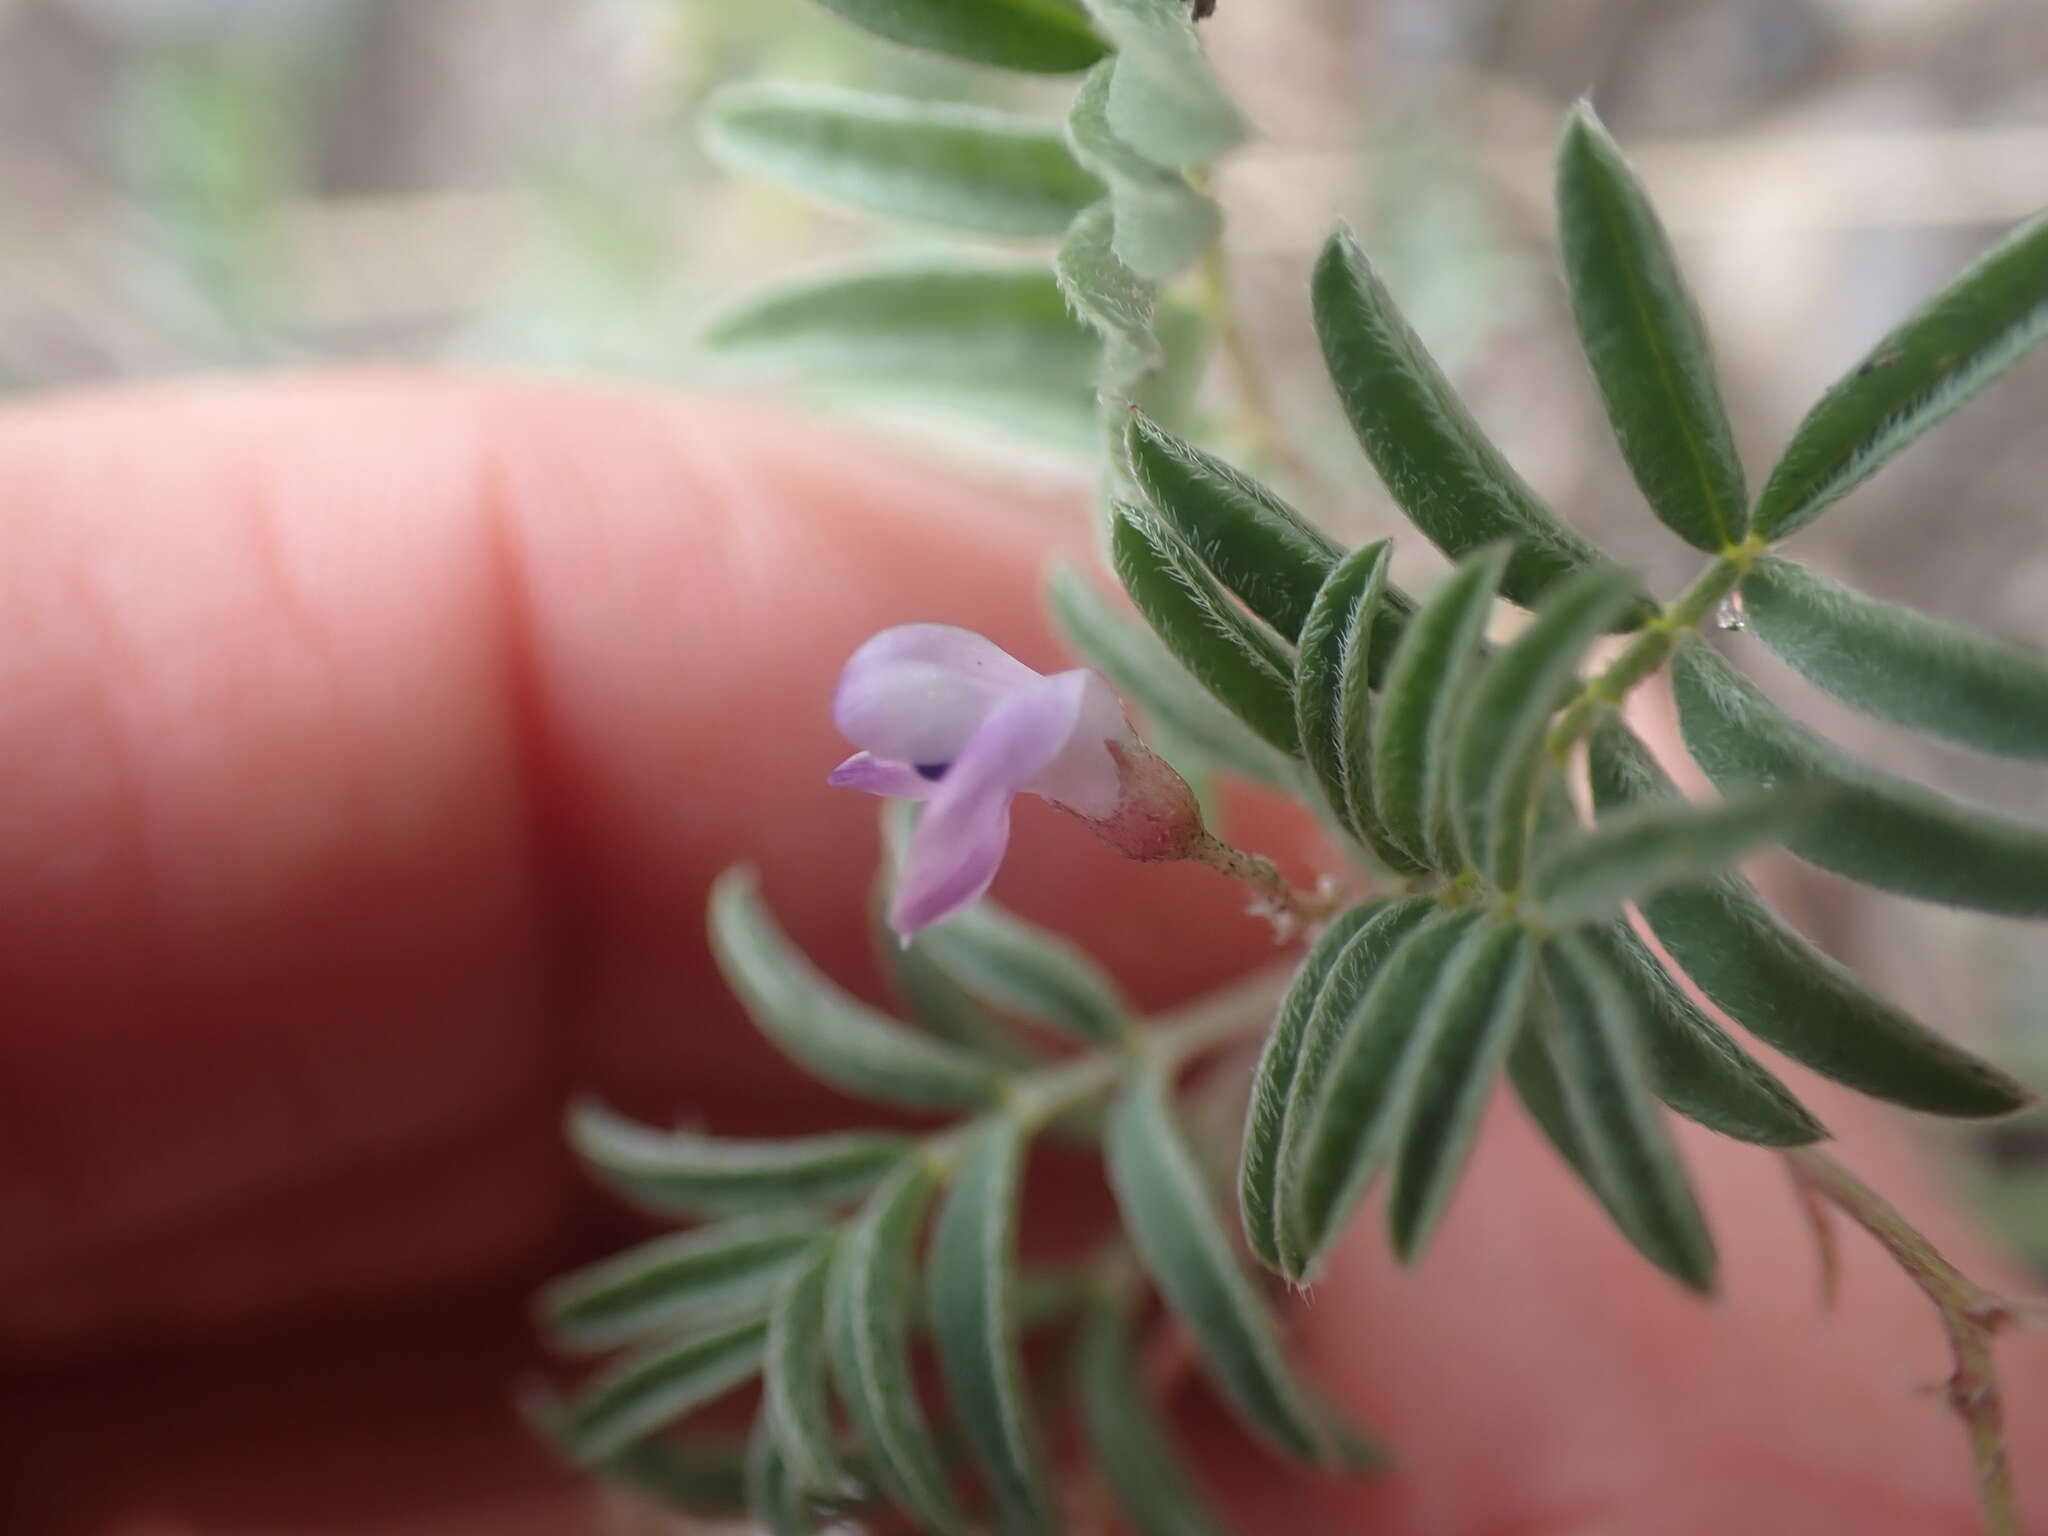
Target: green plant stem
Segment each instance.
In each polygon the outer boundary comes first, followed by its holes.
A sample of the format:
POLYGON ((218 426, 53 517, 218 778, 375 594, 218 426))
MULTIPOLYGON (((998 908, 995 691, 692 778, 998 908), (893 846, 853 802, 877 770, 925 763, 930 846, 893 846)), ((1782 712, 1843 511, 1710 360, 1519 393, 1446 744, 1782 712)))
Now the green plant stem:
POLYGON ((1603 709, 1618 706, 1633 688, 1662 668, 1683 636, 1697 628, 1740 583, 1758 554, 1767 546, 1754 536, 1718 555, 1684 592, 1663 608, 1598 675, 1588 680, 1559 716, 1548 737, 1549 752, 1558 759, 1566 757, 1603 709))
POLYGON ((1937 1308, 1953 1352, 1955 1366, 1945 1389, 1948 1403, 1965 1426, 1973 1453, 1980 1504, 1987 1536, 2018 1536, 2021 1530, 2003 1424, 2003 1404, 1993 1366, 1991 1342, 2009 1326, 2033 1321, 2038 1315, 2037 1304, 2011 1301, 1983 1288, 1956 1269, 1895 1208, 1828 1155, 1809 1147, 1785 1153, 1799 1186, 1835 1206, 1877 1240, 1937 1308))

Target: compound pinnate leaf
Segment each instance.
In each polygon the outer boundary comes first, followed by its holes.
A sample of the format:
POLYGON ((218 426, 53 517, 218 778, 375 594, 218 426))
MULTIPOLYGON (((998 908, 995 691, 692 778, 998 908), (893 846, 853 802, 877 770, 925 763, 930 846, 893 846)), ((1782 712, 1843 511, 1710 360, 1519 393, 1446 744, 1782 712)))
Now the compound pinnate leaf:
MULTIPOLYGON (((1727 874, 1698 887, 1676 888, 1645 899, 1639 905, 1653 932, 1683 971, 1707 996, 1750 1032, 1816 1071, 1878 1098, 1935 1114, 1977 1118, 2004 1114, 2027 1105, 2031 1096, 2016 1082, 1865 990, 1847 971, 1784 924, 1745 880, 1727 874)), ((1677 789, 1638 739, 1618 720, 1609 718, 1595 728, 1589 761, 1594 797, 1602 810, 1678 799, 1677 789)))
POLYGON ((1595 949, 1566 935, 1546 944, 1542 966, 1558 1006, 1537 1012, 1544 1045, 1555 1069, 1574 1138, 1596 1189, 1626 1236, 1654 1263, 1694 1290, 1711 1291, 1715 1272, 1714 1246, 1654 1096, 1650 1072, 1627 992, 1595 949))
POLYGON ((1177 0, 1084 0, 1098 28, 1118 49, 1106 105, 1107 120, 1118 136, 1139 153, 1166 167, 1205 165, 1244 139, 1248 129, 1213 75, 1195 32, 1190 8, 1177 0))
POLYGON ((1857 367, 1837 382, 1805 417, 1759 495, 1754 514, 1754 532, 1773 541, 1789 536, 2005 371, 2048 331, 2048 215, 2038 215, 2013 232, 1879 342, 1857 367))
POLYGON ((1304 755, 1337 818, 1396 871, 1414 873, 1422 867, 1399 847, 1379 818, 1372 785, 1371 736, 1375 707, 1371 690, 1376 673, 1385 671, 1388 658, 1380 643, 1388 614, 1386 575, 1391 544, 1383 539, 1355 550, 1333 567, 1316 596, 1300 634, 1295 678, 1297 722, 1304 755))
POLYGON ((1673 686, 1685 745, 1711 779, 1726 790, 1753 784, 1818 786, 1827 792, 1816 813, 1786 834, 1786 846, 1809 862, 1869 885, 1932 902, 2021 916, 2048 916, 2048 829, 1965 803, 1864 764, 1793 720, 1711 650, 1696 642, 1681 647, 1673 662, 1673 686))
POLYGON ((1141 278, 1160 282, 1186 269, 1218 236, 1221 215, 1214 201, 1194 189, 1182 173, 1142 155, 1117 134, 1110 121, 1109 102, 1120 60, 1110 59, 1097 66, 1084 81, 1066 120, 1066 136, 1074 159, 1108 186, 1114 223, 1112 249, 1121 261, 1141 278))
POLYGON ((1097 1461, 1138 1536, 1226 1536, 1168 1437, 1167 1429, 1142 1390, 1143 1372, 1131 1339, 1130 1307, 1107 1299, 1088 1308, 1076 1338, 1074 1372, 1082 1426, 1097 1461))
POLYGON ((1344 551, 1265 486, 1137 413, 1127 427, 1124 448, 1133 475, 1152 509, 1195 551, 1210 572, 1280 634, 1291 640, 1300 633, 1318 592, 1344 551))
POLYGON ((1388 668, 1381 703, 1372 725, 1370 779, 1379 816, 1390 835, 1413 857, 1436 868, 1451 851, 1443 834, 1444 792, 1451 727, 1461 705, 1463 687, 1474 671, 1492 603, 1508 557, 1506 546, 1494 545, 1469 556, 1442 582, 1407 625, 1388 668))
POLYGON ((600 1178, 654 1211, 673 1214, 714 1215, 836 1203, 860 1197, 912 1148, 910 1137, 884 1132, 849 1132, 788 1139, 723 1138, 686 1131, 660 1131, 623 1118, 598 1103, 585 1101, 571 1106, 566 1131, 573 1148, 600 1178))
POLYGON ((1120 1037, 1130 1026, 1130 1010, 1107 975, 1077 946, 1059 936, 1037 928, 985 900, 955 917, 922 932, 918 941, 934 963, 971 992, 1002 1007, 1083 1040, 1106 1041, 1120 1037))
POLYGON ((986 1477, 1006 1531, 1051 1531, 1056 1519, 1018 1357, 1015 1248, 1018 1196, 1026 1136, 1015 1118, 999 1116, 974 1133, 964 1148, 936 1222, 926 1274, 931 1329, 953 1416, 986 1477))
POLYGON ((1104 1145, 1111 1182, 1126 1229, 1143 1265, 1192 1336, 1209 1373, 1249 1429, 1289 1455, 1312 1461, 1328 1460, 1334 1448, 1320 1412, 1294 1380, 1284 1360, 1277 1334, 1254 1285, 1239 1263, 1195 1159, 1174 1120, 1167 1075, 1159 1067, 1141 1071, 1119 1094, 1109 1114, 1104 1145))
POLYGON ((1761 790, 1741 790, 1719 804, 1695 805, 1680 802, 1645 805, 1604 817, 1596 827, 1545 852, 1530 875, 1529 895, 1547 924, 1560 927, 1609 919, 1625 901, 1639 900, 1668 887, 1705 882, 1763 844, 1784 840, 1814 816, 1825 802, 1797 789, 1761 790))
POLYGON ((1263 783, 1289 783, 1288 760, 1269 746, 1191 677, 1148 627, 1114 608, 1110 600, 1073 566, 1061 562, 1048 575, 1048 595, 1056 624, 1078 656, 1105 676, 1119 693, 1157 726, 1191 746, 1219 766, 1263 783))
POLYGON ((606 1461, 642 1438, 739 1387, 759 1372, 767 1323, 754 1319, 717 1332, 629 1356, 588 1383, 570 1399, 561 1422, 565 1443, 575 1457, 586 1464, 606 1461))
POLYGON ((1554 585, 1539 602, 1532 623, 1479 668, 1452 731, 1448 758, 1450 814, 1467 861, 1503 890, 1520 884, 1542 772, 1549 759, 1545 745, 1551 717, 1574 693, 1584 652, 1631 603, 1635 581, 1617 568, 1608 565, 1578 572, 1554 585))
POLYGON ((1451 954, 1423 1012, 1413 1020, 1414 1040, 1404 1049, 1404 1127, 1394 1168, 1388 1211, 1391 1244, 1404 1263, 1415 1260, 1447 1205, 1476 1135, 1481 1111, 1527 1013, 1538 941, 1523 928, 1486 922, 1473 928, 1451 954))
POLYGON ((1360 966, 1356 974, 1368 985, 1345 1007, 1333 996, 1324 1027, 1337 1032, 1318 1083, 1291 1096, 1285 1123, 1277 1194, 1279 1253, 1284 1273, 1306 1283, 1400 1137, 1413 1084, 1412 1052, 1454 954, 1478 925, 1482 914, 1468 910, 1438 914, 1402 924, 1384 955, 1375 944, 1370 967, 1360 966))
POLYGON ((1058 132, 1034 120, 961 104, 904 99, 792 82, 765 82, 724 88, 711 99, 704 118, 707 141, 723 160, 774 177, 823 200, 878 214, 1000 235, 1037 238, 1060 235, 1079 212, 1103 195, 1103 185, 1079 165, 1058 132))
POLYGON ((756 876, 749 868, 735 866, 718 878, 710 900, 710 937, 720 969, 761 1030, 792 1060, 823 1080, 850 1093, 889 1103, 926 1108, 978 1107, 991 1102, 1000 1090, 1002 1074, 991 1064, 962 1049, 913 1032, 847 994, 817 971, 780 931, 759 898, 756 876))
POLYGON ((827 1337, 834 1378, 866 1448, 872 1453, 880 1482, 896 1502, 934 1530, 952 1532, 966 1529, 937 1445, 918 1400, 910 1352, 910 1330, 916 1298, 916 1251, 921 1221, 940 1181, 931 1165, 921 1159, 905 1163, 878 1187, 840 1240, 828 1284, 827 1337))
POLYGON ((1568 119, 1559 150, 1557 200, 1568 287, 1580 339, 1623 454, 1649 506, 1666 526, 1696 548, 1713 553, 1741 541, 1747 531, 1748 501, 1744 477, 1715 376, 1706 332, 1656 213, 1624 157, 1588 105, 1581 103, 1568 119))
POLYGON ((2048 762, 2048 657, 1857 593, 1795 563, 1768 556, 1757 561, 1744 581, 1743 594, 1756 633, 1766 646, 1815 685, 1867 714, 1989 753, 2048 762))
POLYGON ((1293 756, 1299 750, 1293 691, 1294 656, 1286 644, 1235 604, 1182 539, 1152 514, 1119 504, 1111 528, 1112 555, 1117 573, 1137 607, 1172 653, 1205 687, 1272 746, 1293 756))
POLYGON ((1065 0, 977 0, 970 6, 958 0, 818 0, 826 8, 869 31, 889 40, 975 62, 1029 73, 1069 73, 1088 68, 1102 58, 1107 48, 1078 6, 1065 0))
MULTIPOLYGON (((1455 560, 1502 538, 1514 549, 1500 587, 1509 598, 1526 606, 1559 577, 1603 559, 1597 549, 1553 516, 1486 437, 1395 305, 1390 294, 1349 232, 1340 229, 1326 246, 1316 268, 1313 289, 1315 320, 1328 370, 1355 433, 1394 499, 1422 532, 1455 560)), ((1630 616, 1648 616, 1645 603, 1630 616)))
POLYGON ((1641 1034, 1655 1091, 1672 1109, 1724 1135, 1762 1145, 1783 1147, 1807 1144, 1826 1138, 1827 1130, 1778 1079, 1755 1061, 1729 1034, 1697 1007, 1625 920, 1618 919, 1605 927, 1586 929, 1580 937, 1606 960, 1627 996, 1630 1013, 1641 1034))
POLYGON ((720 1223, 658 1238, 557 1280, 542 1292, 538 1304, 547 1328, 558 1341, 577 1348, 602 1349, 651 1333, 724 1322, 761 1313, 768 1288, 818 1237, 820 1221, 808 1215, 785 1213, 736 1217, 720 1223))
POLYGON ((770 1306, 763 1370, 762 1421, 772 1435, 780 1462, 799 1488, 823 1493, 841 1489, 846 1475, 837 1448, 830 1412, 825 1326, 828 1286, 835 1244, 827 1239, 814 1242, 776 1286, 770 1306))
POLYGON ((1277 1222, 1274 1191, 1282 1129, 1293 1094, 1308 1022, 1334 966, 1356 934, 1385 910, 1383 903, 1366 903, 1346 909, 1328 924, 1309 949, 1283 997, 1254 1074, 1240 1161, 1239 1194, 1241 1216, 1250 1249, 1262 1262, 1278 1267, 1277 1222))

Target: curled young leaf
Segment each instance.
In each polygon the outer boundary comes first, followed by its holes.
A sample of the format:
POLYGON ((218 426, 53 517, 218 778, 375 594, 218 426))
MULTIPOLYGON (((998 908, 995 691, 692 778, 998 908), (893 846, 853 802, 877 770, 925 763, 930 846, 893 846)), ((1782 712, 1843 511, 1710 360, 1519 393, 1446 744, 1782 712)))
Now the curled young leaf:
POLYGON ((1140 154, 1115 131, 1110 122, 1109 102, 1120 60, 1112 58, 1095 67, 1084 81, 1066 120, 1067 141, 1076 160, 1108 186, 1113 216, 1112 250, 1138 277, 1161 282, 1186 269, 1218 236, 1221 217, 1214 201, 1196 190, 1182 173, 1140 154))
MULTIPOLYGON (((1965 1117, 1997 1116, 2025 1106, 2031 1096, 2012 1079, 1866 991, 1849 972, 1782 923, 1745 880, 1725 874, 1701 886, 1675 888, 1640 901, 1641 910, 1659 941, 1704 993, 1751 1033, 1824 1075, 1882 1099, 1931 1113, 1965 1117)), ((1589 763, 1594 796, 1602 810, 1678 799, 1677 789, 1642 744, 1618 719, 1609 718, 1593 733, 1589 763)))
POLYGON ((1115 570, 1140 611, 1179 661, 1235 714, 1273 746, 1292 756, 1300 751, 1293 694, 1294 657, 1286 644, 1233 602, 1180 537, 1151 514, 1119 504, 1111 531, 1115 570))
POLYGON ((815 197, 882 215, 1007 236, 1055 237, 1104 192, 1102 184, 1079 165, 1058 132, 1035 120, 963 104, 899 98, 795 82, 760 82, 723 88, 708 103, 705 119, 706 142, 726 162, 781 180, 815 197))
POLYGON ((2048 829, 1963 802, 1864 764, 1793 720, 1710 649, 1696 642, 1682 646, 1673 663, 1673 686, 1685 745, 1711 779, 1725 789, 1752 784, 1817 786, 1827 792, 1814 815, 1787 832, 1785 844, 1803 859, 1865 884, 1933 902, 2019 916, 2048 916, 2048 829))
POLYGON ((766 1323, 759 1318, 726 1329, 634 1354, 591 1380, 569 1401, 562 1420, 563 1439, 574 1457, 587 1464, 601 1463, 679 1418, 723 1396, 754 1377, 760 1368, 766 1323))
POLYGON ((704 1216, 838 1203, 860 1197, 913 1147, 910 1137, 885 1132, 851 1132, 787 1139, 723 1138, 679 1130, 659 1131, 629 1120, 590 1100, 571 1105, 566 1130, 572 1147, 600 1178, 646 1207, 659 1213, 704 1216))
POLYGON ((936 1531, 950 1533, 967 1528, 918 1398, 910 1354, 910 1326, 916 1298, 916 1245, 924 1213, 938 1187, 938 1176, 925 1160, 904 1163, 878 1188, 840 1240, 828 1284, 827 1336, 834 1377, 863 1442, 874 1457, 877 1476, 894 1501, 936 1531))
POLYGON ((1448 747, 1448 806, 1466 861, 1500 889, 1513 890, 1521 882, 1542 771, 1549 760, 1545 743, 1552 716, 1574 693, 1585 651, 1631 603, 1636 584, 1628 574, 1612 566, 1593 567, 1563 579, 1544 594, 1528 627, 1480 666, 1451 729, 1448 747))
POLYGON ((1279 1254, 1283 1271, 1300 1283, 1309 1280, 1401 1135, 1414 1082, 1412 1060, 1440 982, 1445 981, 1453 957, 1483 918, 1475 909, 1409 919, 1383 956, 1377 945, 1369 952, 1376 964, 1356 968, 1365 989, 1344 1006, 1333 996, 1320 1033, 1338 1030, 1319 1081, 1296 1089, 1285 1116, 1276 1197, 1279 1254))
POLYGON ((1440 584, 1405 629, 1387 672, 1380 708, 1372 722, 1370 779, 1380 820, 1394 840, 1414 858, 1433 868, 1449 868, 1454 853, 1445 819, 1444 793, 1451 728, 1462 703, 1464 687, 1475 669, 1496 590, 1509 556, 1506 547, 1495 544, 1468 557, 1440 584))
POLYGON ((1580 340, 1626 461, 1652 510, 1664 524, 1694 547, 1712 553, 1740 542, 1747 532, 1748 506, 1744 476, 1717 383, 1705 329, 1653 206, 1625 159, 1588 104, 1581 102, 1568 118, 1558 156, 1557 201, 1568 286, 1580 340))
POLYGON ((773 1282, 815 1242, 821 1227, 817 1218, 795 1212, 736 1217, 720 1223, 658 1238, 557 1280, 542 1292, 538 1305, 550 1333, 561 1343, 580 1349, 603 1349, 651 1333, 724 1322, 761 1313, 773 1282))
POLYGON ((991 1102, 1000 1090, 1001 1074, 994 1066, 962 1049, 913 1032, 848 995, 818 972, 781 932, 759 899, 756 876, 738 865, 718 877, 710 901, 710 941, 720 969, 761 1030, 790 1058, 826 1082, 855 1094, 889 1103, 926 1108, 978 1107, 991 1102))
POLYGON ((1792 562, 1766 556, 1755 563, 1741 589, 1757 636, 1777 655, 1821 689, 1872 716, 1989 753, 2048 762, 2048 657, 1857 593, 1792 562))
POLYGON ((1555 1009, 1538 1009, 1534 1018, 1562 1089, 1564 1108, 1593 1186, 1625 1235, 1646 1257, 1689 1287, 1704 1292, 1713 1289, 1716 1261, 1713 1243, 1652 1091, 1650 1071, 1627 993, 1595 949, 1575 938, 1563 935, 1544 947, 1544 973, 1556 1002, 1555 1009))
MULTIPOLYGON (((1551 514, 1481 430, 1408 324, 1350 232, 1339 229, 1324 248, 1313 282, 1315 320, 1326 364, 1355 434, 1402 511, 1444 552, 1456 560, 1498 540, 1509 540, 1513 554, 1500 585, 1507 597, 1526 606, 1563 574, 1603 560, 1598 550, 1551 514)), ((1645 600, 1630 617, 1646 617, 1651 610, 1645 600)))
POLYGON ((1340 547, 1268 489, 1225 462, 1169 432, 1142 414, 1133 414, 1124 437, 1124 452, 1132 473, 1150 505, 1199 558, 1210 573, 1289 641, 1300 633, 1320 588, 1343 554, 1340 547))
POLYGON ((1099 29, 1117 48, 1115 75, 1110 79, 1106 111, 1110 127, 1137 152, 1164 166, 1181 167, 1207 164, 1241 141, 1247 133, 1245 122, 1213 75, 1195 32, 1190 9, 1179 0, 1083 0, 1099 29))
POLYGON ((1263 783, 1290 783, 1288 760, 1258 737, 1189 675, 1149 628, 1123 613, 1071 564, 1055 564, 1048 577, 1048 594, 1056 624, 1079 658, 1106 676, 1119 693, 1155 725, 1193 748, 1220 767, 1263 783))
POLYGON ((1319 1409, 1307 1398, 1287 1367, 1271 1319, 1233 1251, 1193 1155, 1174 1122, 1168 1077, 1156 1066, 1139 1072, 1118 1096, 1110 1112, 1104 1143, 1110 1178, 1124 1224, 1143 1265, 1192 1336, 1209 1373, 1248 1428, 1288 1455, 1311 1461, 1329 1460, 1334 1451, 1319 1409))
POLYGON ((1006 1532, 1051 1531, 1056 1519, 1018 1357, 1015 1252, 1018 1196, 1026 1134, 1014 1117, 991 1118, 966 1144, 936 1222, 926 1276, 932 1334, 954 1418, 983 1471, 1006 1532))
POLYGON ((1172 1444, 1166 1427, 1142 1391, 1142 1370, 1130 1337, 1130 1309, 1127 1304, 1106 1300, 1088 1308, 1077 1336, 1073 1369, 1082 1426, 1094 1455, 1138 1536, 1226 1536, 1172 1444))
POLYGON ((1915 438, 1945 418, 2012 365, 2048 331, 2048 213, 2020 226, 1879 342, 1855 369, 1834 384, 1803 420, 1757 498, 1754 532, 1772 542, 1786 537, 1867 478, 1915 438))
POLYGON ((1103 56, 1107 48, 1078 6, 1065 0, 980 0, 968 7, 955 0, 818 0, 825 8, 886 39, 978 63, 1029 73, 1069 73, 1088 68, 1103 56))

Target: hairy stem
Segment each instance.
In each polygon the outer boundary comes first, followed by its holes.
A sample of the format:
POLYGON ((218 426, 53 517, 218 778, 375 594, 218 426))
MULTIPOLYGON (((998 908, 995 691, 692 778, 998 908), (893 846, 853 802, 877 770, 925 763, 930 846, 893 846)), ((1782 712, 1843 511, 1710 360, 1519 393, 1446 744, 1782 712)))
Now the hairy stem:
POLYGON ((1960 1272, 1890 1204, 1828 1155, 1811 1148, 1798 1148, 1785 1154, 1799 1185, 1842 1211, 1879 1242, 1937 1308, 1954 1356, 1954 1368, 1947 1384, 1946 1399, 1964 1425, 1972 1448, 1981 1510, 1987 1536, 2019 1536, 2021 1529, 2008 1454, 2004 1442, 2003 1405, 1993 1365, 1992 1341, 2003 1328, 2026 1321, 2036 1304, 2013 1302, 1985 1289, 1960 1272))
POLYGON ((1296 936, 1300 931, 1331 916, 1339 902, 1335 896, 1321 891, 1304 891, 1292 885, 1271 860, 1241 850, 1204 831, 1202 841, 1188 857, 1250 887, 1257 892, 1260 906, 1273 918, 1278 938, 1287 939, 1296 936))

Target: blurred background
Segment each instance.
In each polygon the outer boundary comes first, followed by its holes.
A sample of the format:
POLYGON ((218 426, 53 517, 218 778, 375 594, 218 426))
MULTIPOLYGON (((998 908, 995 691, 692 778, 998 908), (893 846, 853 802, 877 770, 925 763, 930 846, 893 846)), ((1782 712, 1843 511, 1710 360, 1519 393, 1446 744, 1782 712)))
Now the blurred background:
MULTIPOLYGON (((0 0, 0 392, 48 391, 166 374, 390 359, 756 388, 692 342, 714 304, 783 267, 904 245, 903 236, 718 169, 695 144, 692 117, 717 84, 771 75, 1059 112, 1072 86, 975 71, 886 46, 794 0, 0 0)), ((1669 589, 1688 559, 1638 506, 1572 345, 1549 238, 1549 150, 1562 106, 1589 92, 1657 195, 1708 316, 1745 457, 1760 472, 1815 394, 1921 297, 2048 197, 2048 4, 2017 0, 1222 0, 1209 32, 1214 58, 1262 133, 1223 177, 1236 297, 1320 484, 1291 487, 1347 534, 1397 526, 1329 400, 1307 321, 1306 268, 1334 218, 1354 221, 1424 334, 1525 473, 1573 520, 1669 589)), ((1801 538, 1799 554, 1868 592, 2048 646, 2048 355, 2038 356, 1801 538)), ((1788 865, 1801 925, 1900 999, 2048 1087, 2048 947, 2033 927, 1895 902, 1788 865)), ((2048 820, 2048 780, 1880 728, 1827 704, 1735 636, 1741 660, 1840 741, 1953 790, 2048 820)), ((2012 1240, 2048 1272, 2048 1120, 1941 1133, 1954 1169, 2012 1240)), ((1011 433, 996 409, 961 449, 1060 463, 1075 446, 1011 433)))

